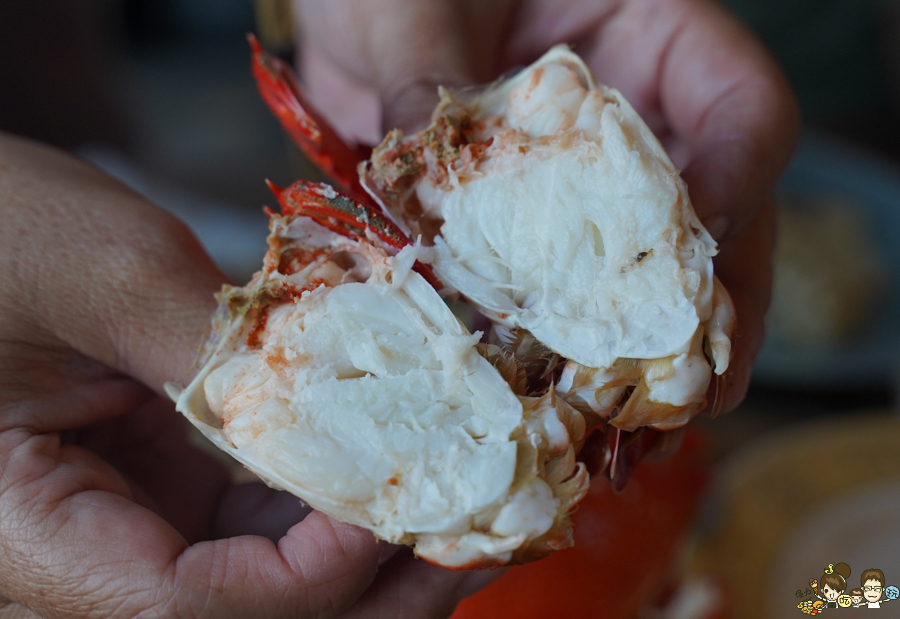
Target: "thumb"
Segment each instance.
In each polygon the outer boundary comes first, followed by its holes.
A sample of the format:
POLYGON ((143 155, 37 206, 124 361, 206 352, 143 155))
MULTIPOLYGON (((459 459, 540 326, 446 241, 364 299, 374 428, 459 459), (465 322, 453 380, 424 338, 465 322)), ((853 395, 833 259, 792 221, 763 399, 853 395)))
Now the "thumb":
POLYGON ((183 377, 204 338, 215 303, 212 295, 225 280, 186 226, 133 192, 89 166, 61 152, 22 140, 0 136, 0 210, 4 224, 0 228, 0 286, 6 297, 0 305, 5 320, 0 324, 0 341, 26 342, 44 349, 74 349, 82 355, 135 378, 159 391, 164 382, 183 377))
MULTIPOLYGON (((325 75, 336 73, 368 86, 380 102, 383 129, 401 128, 406 131, 418 129, 426 124, 437 101, 437 87, 441 85, 453 88, 486 81, 496 69, 484 60, 491 57, 489 47, 493 38, 469 28, 468 2, 438 0, 297 0, 296 5, 306 50, 315 49, 304 61, 304 77, 316 101, 338 100, 341 84, 325 75)), ((350 119, 336 119, 340 125, 350 119)))
POLYGON ((379 60, 373 65, 375 85, 381 96, 383 129, 399 128, 407 131, 420 128, 427 122, 438 100, 437 92, 438 86, 456 88, 480 82, 478 64, 472 54, 473 44, 466 35, 465 20, 460 9, 461 3, 434 0, 412 3, 401 0, 373 0, 368 3, 382 17, 373 19, 370 43, 371 57, 379 60))

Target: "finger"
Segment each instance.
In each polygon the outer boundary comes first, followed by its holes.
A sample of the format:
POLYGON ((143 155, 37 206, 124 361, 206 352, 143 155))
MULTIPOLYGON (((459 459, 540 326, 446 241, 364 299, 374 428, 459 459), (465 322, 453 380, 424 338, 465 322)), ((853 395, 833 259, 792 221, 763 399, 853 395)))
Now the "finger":
POLYGON ((159 390, 165 381, 176 379, 186 371, 202 340, 214 304, 212 296, 224 280, 186 226, 87 165, 54 150, 14 138, 0 137, 0 207, 5 223, 0 229, 0 259, 17 267, 0 275, 7 298, 5 315, 9 317, 0 328, 0 341, 36 341, 45 347, 70 347, 114 370, 131 375, 159 390))
POLYGON ((304 41, 300 47, 299 58, 299 70, 307 97, 317 111, 348 144, 359 144, 374 146, 381 142, 383 135, 381 117, 381 105, 378 93, 371 85, 359 78, 349 74, 340 67, 322 50, 308 41, 304 41))
MULTIPOLYGON (((305 46, 314 46, 331 66, 374 89, 381 103, 384 128, 416 129, 426 123, 437 101, 437 86, 458 87, 486 81, 496 75, 498 64, 488 59, 496 59, 503 25, 513 6, 511 1, 486 3, 439 0, 300 0, 296 1, 305 46)), ((334 85, 321 80, 307 85, 313 92, 326 90, 334 85)), ((303 76, 315 79, 326 72, 308 65, 303 76)), ((309 55, 310 62, 319 62, 314 55, 309 55)))
POLYGON ((127 490, 116 486, 98 458, 66 458, 63 447, 48 437, 17 430, 0 435, 3 475, 0 488, 0 595, 43 615, 136 616, 140 614, 199 617, 290 617, 340 614, 359 596, 373 580, 382 545, 370 533, 314 513, 290 530, 277 547, 264 538, 249 536, 188 546, 183 537, 157 516, 127 499, 127 490))
POLYGON ((683 166, 694 206, 715 238, 721 242, 744 227, 770 192, 793 151, 798 129, 797 106, 785 78, 761 44, 718 4, 709 0, 636 0, 626 3, 616 16, 606 21, 588 60, 603 79, 620 89, 651 122, 651 127, 661 135, 676 163, 683 166))
MULTIPOLYGON (((191 543, 215 537, 212 523, 216 505, 231 486, 231 475, 221 461, 192 444, 188 436, 188 424, 168 400, 157 397, 142 406, 116 419, 67 434, 71 441, 97 454, 116 469, 130 485, 134 499, 163 518, 191 543)), ((289 527, 282 529, 283 535, 289 527)))
POLYGON ((127 480, 135 501, 159 515, 171 525, 190 543, 209 539, 250 535, 260 535, 276 542, 313 510, 294 496, 268 488, 261 481, 232 485, 230 472, 218 458, 195 446, 189 438, 185 419, 174 410, 170 402, 156 398, 131 412, 105 423, 66 433, 68 441, 90 450, 112 465, 127 480))
POLYGON ((131 412, 112 421, 68 434, 70 440, 100 456, 117 470, 129 483, 136 501, 162 517, 190 542, 245 535, 259 535, 276 542, 313 510, 289 493, 274 490, 259 482, 232 485, 230 473, 220 460, 195 446, 189 439, 187 423, 168 401, 156 398, 131 412))
POLYGON ((605 21, 618 13, 624 3, 620 0, 525 0, 520 2, 513 16, 512 23, 503 47, 503 68, 528 65, 553 46, 559 44, 573 45, 577 49, 583 41, 590 41, 602 27, 605 21))
MULTIPOLYGON (((55 341, 47 343, 4 340, 0 334, 0 377, 5 387, 0 393, 0 432, 15 427, 28 427, 40 432, 61 431, 106 420, 138 406, 155 395, 140 383, 55 341)), ((8 316, 2 327, 17 329, 23 336, 39 340, 44 336, 30 326, 23 327, 8 316)))
POLYGON ((380 568, 377 577, 367 591, 345 615, 347 619, 360 619, 380 616, 391 617, 411 617, 425 619, 449 617, 459 602, 466 597, 473 594, 500 576, 505 570, 454 571, 429 564, 415 557, 410 550, 404 549, 380 568))
POLYGON ((233 537, 241 535, 258 535, 276 542, 286 535, 287 531, 311 513, 313 509, 289 493, 272 489, 258 481, 232 486, 218 503, 214 532, 216 537, 233 537))
POLYGON ((761 347, 764 337, 764 320, 771 296, 772 268, 772 256, 775 240, 775 226, 776 210, 773 200, 768 200, 756 213, 751 221, 731 238, 715 259, 716 272, 729 292, 738 311, 734 335, 731 361, 724 377, 724 392, 719 396, 721 411, 726 412, 735 409, 745 395, 750 381, 752 365, 761 347))
POLYGON ((0 599, 0 619, 36 619, 40 617, 28 609, 12 601, 0 599))
POLYGON ((764 200, 769 198, 794 149, 798 133, 798 110, 791 89, 778 68, 754 38, 719 7, 712 3, 703 6, 707 31, 700 31, 694 22, 672 46, 671 67, 663 79, 663 104, 665 117, 682 120, 672 122, 673 130, 687 144, 689 163, 685 175, 700 216, 716 239, 721 243, 740 231, 751 219, 764 200), (706 59, 689 67, 678 67, 679 62, 686 62, 688 53, 706 59))
POLYGON ((179 559, 179 566, 188 569, 182 584, 195 580, 181 597, 194 603, 212 598, 212 603, 203 601, 210 617, 245 617, 249 616, 302 617, 335 616, 344 612, 372 582, 383 543, 377 542, 370 532, 332 520, 316 511, 294 527, 279 542, 276 550, 269 541, 259 537, 243 537, 204 543, 187 550, 179 559), (237 547, 236 560, 217 576, 207 577, 210 564, 222 556, 223 546, 227 554, 235 553, 232 547, 237 547))
POLYGON ((683 442, 685 434, 685 427, 659 432, 650 446, 643 459, 649 462, 664 460, 673 456, 680 448, 683 442))
POLYGON ((761 45, 720 6, 708 0, 633 0, 604 22, 589 60, 601 77, 620 89, 650 121, 678 166, 686 166, 684 173, 696 211, 720 245, 721 253, 716 262, 716 272, 734 298, 737 320, 729 372, 717 383, 723 387, 719 395, 713 394, 715 406, 721 410, 733 409, 747 391, 752 360, 759 350, 763 332, 762 321, 769 299, 771 235, 774 224, 769 216, 758 211, 769 196, 792 151, 797 135, 797 107, 785 79, 761 45), (750 229, 757 238, 744 234, 750 229))
POLYGON ((339 615, 362 594, 374 578, 381 546, 368 531, 333 521, 319 513, 314 513, 289 531, 276 548, 269 541, 259 537, 242 537, 199 544, 186 550, 177 560, 178 570, 184 570, 184 576, 169 579, 169 591, 175 593, 168 605, 169 609, 185 607, 194 609, 194 614, 215 617, 311 617, 339 615))

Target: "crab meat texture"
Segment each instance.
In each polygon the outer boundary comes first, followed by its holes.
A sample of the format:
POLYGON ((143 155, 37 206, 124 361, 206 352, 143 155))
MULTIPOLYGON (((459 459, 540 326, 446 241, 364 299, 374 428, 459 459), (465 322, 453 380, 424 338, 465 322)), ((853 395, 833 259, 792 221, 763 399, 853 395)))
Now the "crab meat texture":
POLYGON ((217 339, 202 370, 178 398, 177 406, 207 437, 274 486, 286 489, 332 517, 366 528, 390 542, 414 545, 420 557, 448 567, 485 567, 536 558, 571 543, 570 509, 586 492, 588 479, 583 465, 575 461, 574 446, 584 435, 584 418, 551 392, 540 398, 519 397, 476 348, 480 334, 470 334, 426 281, 411 269, 417 249, 409 246, 394 258, 367 243, 342 238, 304 217, 274 217, 266 266, 246 288, 227 288, 222 294, 217 339))
POLYGON ((712 274, 716 245, 693 211, 685 183, 657 140, 626 100, 616 90, 596 84, 582 61, 565 47, 556 47, 519 75, 478 92, 453 94, 444 91, 429 128, 409 137, 394 130, 376 150, 363 173, 364 186, 412 235, 422 234, 431 248, 430 260, 438 277, 501 327, 525 329, 548 348, 570 361, 559 383, 564 397, 607 418, 617 413, 612 424, 630 431, 647 424, 665 430, 683 425, 703 404, 713 370, 721 375, 728 366, 733 313, 730 297, 712 274), (630 392, 631 406, 622 406, 622 399, 630 392))
POLYGON ((276 192, 284 213, 273 216, 264 267, 244 288, 226 287, 195 377, 184 390, 171 389, 177 407, 208 438, 274 487, 286 489, 331 517, 369 529, 384 540, 413 546, 421 558, 452 568, 490 567, 536 559, 573 542, 569 514, 588 489, 588 473, 576 457, 590 430, 674 429, 684 424, 704 405, 710 380, 727 369, 735 314, 728 294, 713 274, 714 242, 693 211, 684 182, 654 136, 620 94, 597 83, 576 55, 560 46, 517 75, 477 91, 444 92, 429 127, 410 136, 394 130, 359 168, 359 186, 348 188, 364 209, 328 186, 303 183, 276 192), (459 294, 492 322, 491 346, 462 326, 430 283, 440 280, 443 294, 459 294), (413 244, 395 246, 373 233, 376 205, 413 244), (325 205, 345 205, 331 216, 325 205))

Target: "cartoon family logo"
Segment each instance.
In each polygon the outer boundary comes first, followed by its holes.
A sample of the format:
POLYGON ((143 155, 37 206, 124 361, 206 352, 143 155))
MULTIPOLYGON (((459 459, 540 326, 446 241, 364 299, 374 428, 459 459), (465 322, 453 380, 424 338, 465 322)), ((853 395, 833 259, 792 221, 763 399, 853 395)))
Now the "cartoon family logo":
POLYGON ((805 591, 801 589, 796 592, 796 597, 814 596, 800 603, 797 607, 805 614, 815 615, 829 608, 879 608, 884 604, 900 597, 900 590, 895 586, 885 586, 885 575, 880 569, 867 569, 860 575, 860 587, 852 589, 849 593, 845 593, 848 585, 847 581, 851 573, 851 567, 845 563, 828 564, 821 579, 810 579, 810 585, 805 591))

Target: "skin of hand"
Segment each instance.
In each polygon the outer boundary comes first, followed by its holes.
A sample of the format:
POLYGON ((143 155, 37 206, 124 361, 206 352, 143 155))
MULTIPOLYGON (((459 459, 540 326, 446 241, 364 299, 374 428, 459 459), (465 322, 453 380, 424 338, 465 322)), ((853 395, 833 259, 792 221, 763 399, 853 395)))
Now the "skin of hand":
POLYGON ((224 466, 189 443, 184 420, 160 394, 164 382, 184 376, 206 332, 215 293, 225 280, 184 225, 87 165, 47 147, 0 135, 0 432, 0 617, 237 617, 442 617, 449 614, 459 599, 480 587, 492 575, 481 572, 450 572, 414 559, 410 552, 376 541, 371 533, 305 510, 296 498, 254 484, 233 486, 224 466))
POLYGON ((708 398, 712 412, 732 410, 745 397, 751 365, 763 341, 763 318, 769 303, 774 239, 774 209, 770 195, 795 146, 798 130, 798 111, 791 89, 772 59, 758 41, 714 0, 293 0, 302 44, 300 56, 302 75, 313 100, 347 135, 380 136, 379 112, 383 128, 421 129, 437 100, 436 87, 485 83, 516 67, 527 65, 556 43, 569 43, 581 55, 600 81, 621 91, 660 139, 687 182, 697 213, 721 247, 714 268, 735 302, 737 321, 732 361, 720 391, 714 382, 708 398))
MULTIPOLYGON (((206 329, 222 277, 184 226, 93 169, 58 152, 16 139, 0 136, 0 385, 0 617, 371 617, 445 617, 459 599, 484 584, 493 574, 449 572, 414 560, 408 552, 376 542, 370 533, 306 512, 291 498, 254 485, 233 487, 224 468, 187 442, 182 420, 159 394, 163 383, 185 375, 206 329)), ((376 97, 387 125, 415 129, 431 112, 436 84, 461 85, 484 82, 515 66, 527 64, 556 42, 573 43, 602 81, 619 88, 645 118, 684 170, 698 211, 723 247, 715 268, 736 302, 739 318, 732 386, 724 408, 733 408, 746 389, 750 363, 762 338, 762 317, 768 302, 773 212, 767 198, 792 149, 797 125, 794 99, 776 67, 753 38, 711 0, 499 0, 297 0, 304 41, 304 68, 319 105, 346 95, 348 83, 376 97)))

